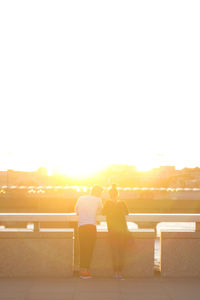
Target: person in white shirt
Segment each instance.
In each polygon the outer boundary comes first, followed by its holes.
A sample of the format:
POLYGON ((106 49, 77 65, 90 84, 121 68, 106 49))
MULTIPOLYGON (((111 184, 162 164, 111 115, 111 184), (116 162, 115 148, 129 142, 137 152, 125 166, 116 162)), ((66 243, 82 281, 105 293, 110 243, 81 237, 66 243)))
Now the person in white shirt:
POLYGON ((96 238, 96 215, 101 212, 102 206, 101 198, 100 197, 103 189, 99 186, 94 186, 91 191, 91 195, 81 196, 76 203, 75 210, 78 216, 79 233, 80 263, 80 278, 86 279, 91 277, 89 270, 96 238))

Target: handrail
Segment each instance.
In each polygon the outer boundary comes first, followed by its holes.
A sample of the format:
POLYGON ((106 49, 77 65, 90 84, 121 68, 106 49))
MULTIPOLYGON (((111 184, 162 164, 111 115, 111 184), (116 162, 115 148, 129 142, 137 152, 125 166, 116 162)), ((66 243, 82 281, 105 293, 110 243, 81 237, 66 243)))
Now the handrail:
MULTIPOLYGON (((0 213, 0 222, 57 222, 78 222, 78 216, 74 213, 0 213)), ((164 222, 200 222, 200 214, 177 214, 171 213, 173 214, 145 213, 138 213, 134 214, 132 213, 126 216, 126 220, 130 222, 157 222, 155 223, 164 222)), ((97 216, 97 221, 105 221, 106 217, 101 215, 97 216)))

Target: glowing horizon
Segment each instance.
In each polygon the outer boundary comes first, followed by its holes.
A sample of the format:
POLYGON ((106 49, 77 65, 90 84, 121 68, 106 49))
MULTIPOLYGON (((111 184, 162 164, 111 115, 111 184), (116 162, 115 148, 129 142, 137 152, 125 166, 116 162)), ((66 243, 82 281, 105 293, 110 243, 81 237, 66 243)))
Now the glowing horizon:
MULTIPOLYGON (((127 164, 107 164, 109 165, 105 165, 98 168, 88 168, 87 165, 84 169, 71 167, 73 168, 71 170, 62 168, 64 167, 58 168, 54 168, 54 169, 46 167, 43 165, 39 166, 36 168, 29 169, 21 168, 15 168, 1 169, 0 171, 5 171, 9 170, 27 172, 35 172, 39 170, 41 168, 45 168, 47 171, 48 175, 60 175, 67 176, 71 178, 84 178, 91 177, 99 172, 106 170, 107 168, 111 168, 117 166, 126 166, 135 167, 138 172, 146 172, 151 171, 154 169, 162 167, 171 167, 169 166, 175 167, 176 170, 179 170, 185 168, 184 166, 182 167, 177 168, 176 166, 172 165, 159 165, 151 167, 143 166, 145 167, 139 167, 135 165, 127 164)), ((190 168, 196 168, 194 167, 196 166, 192 167, 190 168)))

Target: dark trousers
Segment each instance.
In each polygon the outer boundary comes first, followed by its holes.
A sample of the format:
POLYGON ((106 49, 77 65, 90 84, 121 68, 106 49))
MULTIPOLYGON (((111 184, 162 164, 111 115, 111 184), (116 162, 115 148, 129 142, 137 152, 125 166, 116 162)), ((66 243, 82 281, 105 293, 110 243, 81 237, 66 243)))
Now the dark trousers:
POLYGON ((111 232, 113 231, 109 232, 109 238, 111 249, 113 265, 114 272, 121 272, 123 268, 124 264, 124 259, 127 242, 127 238, 125 234, 120 232, 111 232))
POLYGON ((90 266, 91 261, 94 248, 96 239, 96 226, 94 225, 84 225, 79 227, 79 238, 80 256, 80 267, 83 268, 88 269, 90 266))

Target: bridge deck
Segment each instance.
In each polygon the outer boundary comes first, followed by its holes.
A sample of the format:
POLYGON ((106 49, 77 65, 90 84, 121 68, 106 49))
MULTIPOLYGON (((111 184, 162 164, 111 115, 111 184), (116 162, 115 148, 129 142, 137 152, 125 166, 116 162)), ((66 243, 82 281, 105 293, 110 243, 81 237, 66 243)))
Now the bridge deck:
POLYGON ((156 277, 152 279, 127 279, 123 281, 112 279, 98 279, 82 280, 78 278, 66 279, 0 279, 1 299, 18 300, 72 300, 95 300, 130 300, 134 299, 143 300, 186 300, 190 299, 195 300, 199 299, 200 291, 200 279, 169 279, 156 277))

